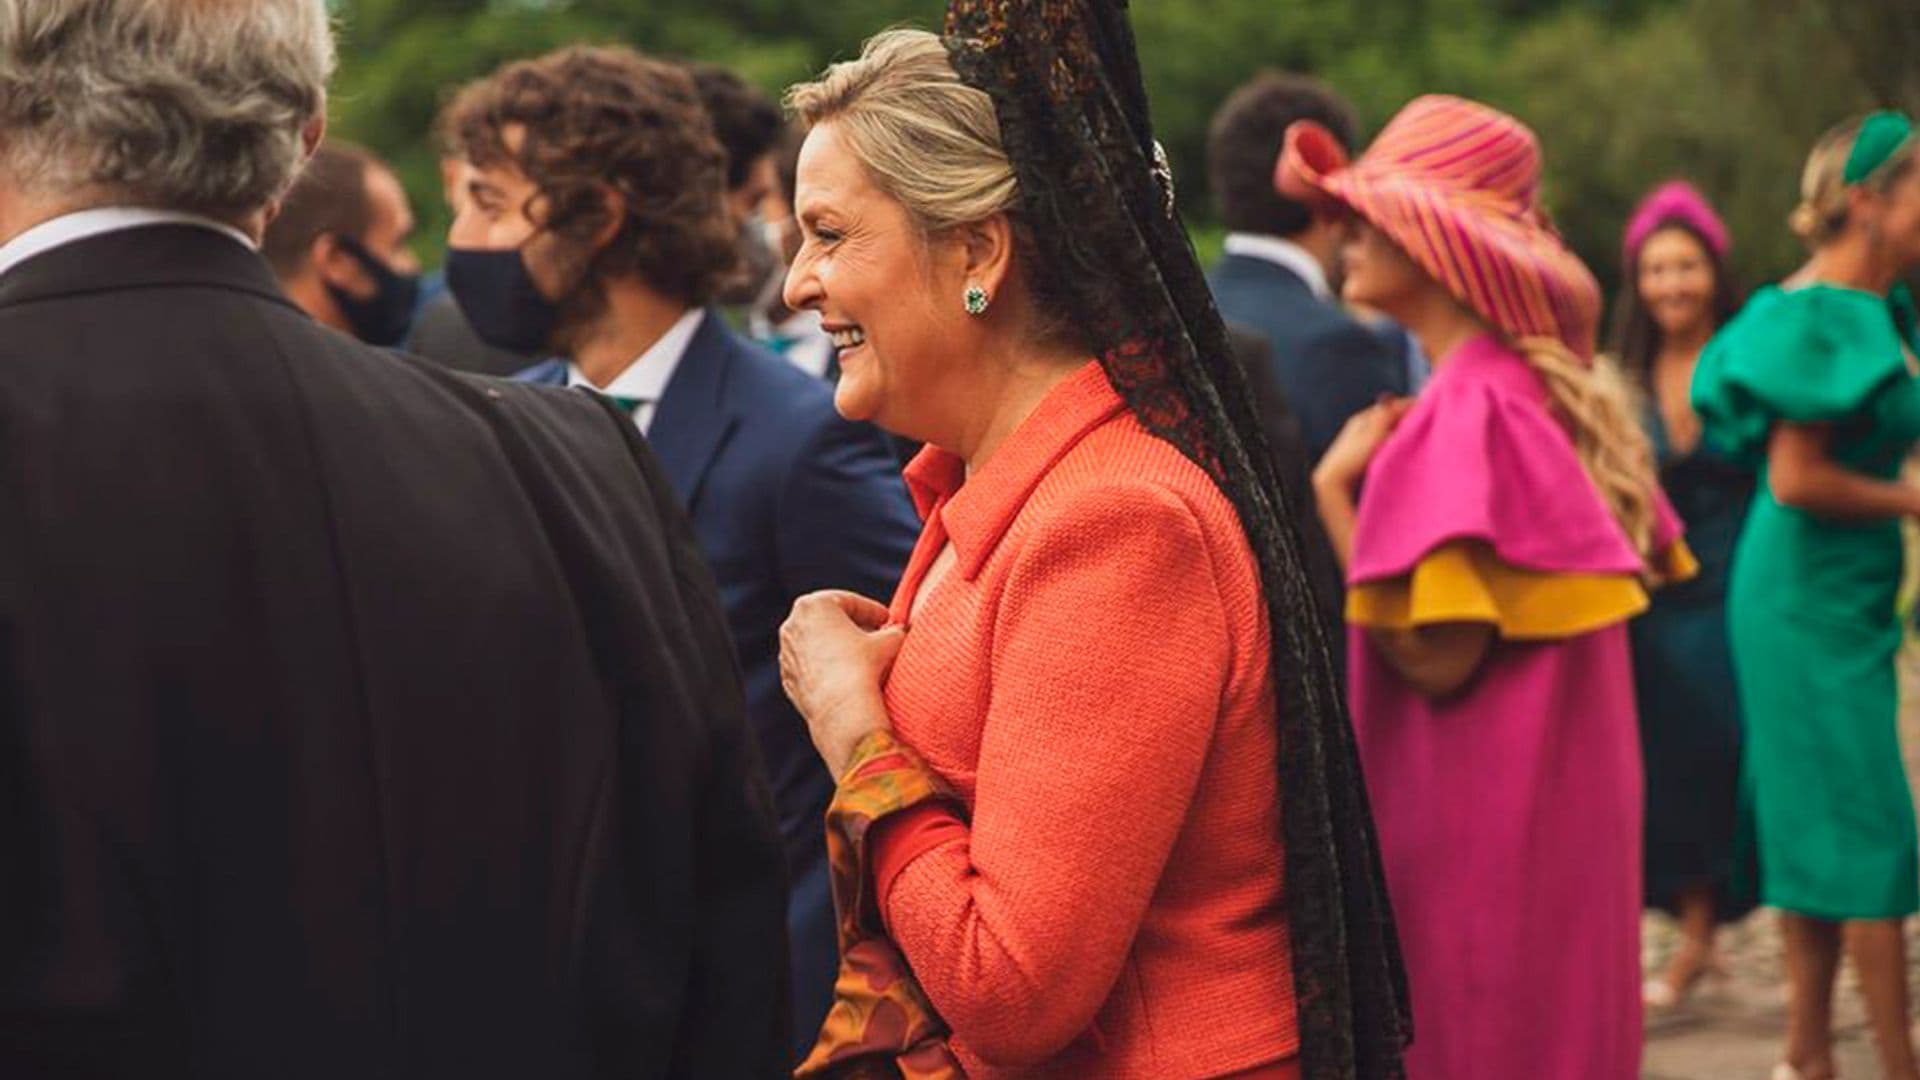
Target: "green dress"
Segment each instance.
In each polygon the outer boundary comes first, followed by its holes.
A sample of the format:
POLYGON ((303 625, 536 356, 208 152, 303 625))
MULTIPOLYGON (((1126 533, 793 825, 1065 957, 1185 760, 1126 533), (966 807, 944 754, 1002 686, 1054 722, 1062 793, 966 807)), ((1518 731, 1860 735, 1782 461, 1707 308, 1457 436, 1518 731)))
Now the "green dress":
POLYGON ((1890 299, 1857 290, 1817 285, 1789 291, 1765 288, 1711 341, 1696 370, 1691 397, 1716 448, 1762 467, 1761 481, 1733 560, 1727 607, 1735 669, 1746 720, 1745 766, 1757 818, 1763 902, 1790 911, 1830 920, 1892 918, 1920 912, 1920 845, 1897 735, 1898 698, 1894 659, 1904 632, 1895 608, 1904 550, 1898 521, 1840 522, 1816 518, 1775 502, 1764 469, 1766 440, 1775 421, 1833 424, 1830 452, 1837 462, 1866 475, 1892 481, 1920 431, 1920 386, 1909 370, 1905 348, 1920 350, 1911 302, 1902 291, 1890 299))

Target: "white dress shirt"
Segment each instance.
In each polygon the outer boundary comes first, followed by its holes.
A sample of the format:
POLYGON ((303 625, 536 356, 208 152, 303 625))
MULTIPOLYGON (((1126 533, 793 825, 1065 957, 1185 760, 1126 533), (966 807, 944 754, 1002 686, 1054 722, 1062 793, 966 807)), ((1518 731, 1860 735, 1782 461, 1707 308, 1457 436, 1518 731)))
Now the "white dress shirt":
POLYGON ((1292 272, 1302 279, 1316 298, 1324 302, 1334 300, 1325 270, 1317 259, 1297 243, 1274 235, 1239 232, 1231 232, 1225 237, 1224 250, 1229 254, 1259 259, 1276 264, 1292 272))
POLYGON ((141 207, 101 207, 65 214, 27 229, 0 247, 0 277, 28 259, 74 242, 110 232, 151 225, 188 225, 205 228, 224 234, 251 250, 257 247, 246 234, 233 226, 210 218, 185 212, 141 207))
POLYGON ((601 394, 638 401, 632 417, 643 434, 649 429, 660 399, 706 315, 705 309, 696 307, 688 310, 649 348, 605 386, 596 386, 588 380, 576 365, 569 362, 567 370, 567 384, 572 387, 583 387, 601 394))

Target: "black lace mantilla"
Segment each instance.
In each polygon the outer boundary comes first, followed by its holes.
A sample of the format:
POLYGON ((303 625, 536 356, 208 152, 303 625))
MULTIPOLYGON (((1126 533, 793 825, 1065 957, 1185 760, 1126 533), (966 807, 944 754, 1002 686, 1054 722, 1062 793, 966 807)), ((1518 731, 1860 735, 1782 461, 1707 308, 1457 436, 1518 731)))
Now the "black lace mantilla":
POLYGON ((1145 426, 1204 468, 1236 507, 1260 566, 1272 623, 1286 873, 1303 1076, 1310 1078, 1397 1078, 1412 1029, 1404 973, 1353 737, 1306 577, 1296 519, 1303 506, 1276 473, 1245 376, 1231 356, 1227 335, 1183 226, 1171 206, 1171 183, 1151 133, 1145 90, 1124 0, 950 0, 946 25, 948 53, 964 81, 991 94, 1022 192, 1021 215, 1038 240, 1050 295, 1064 302, 1101 357, 1110 380, 1145 426))

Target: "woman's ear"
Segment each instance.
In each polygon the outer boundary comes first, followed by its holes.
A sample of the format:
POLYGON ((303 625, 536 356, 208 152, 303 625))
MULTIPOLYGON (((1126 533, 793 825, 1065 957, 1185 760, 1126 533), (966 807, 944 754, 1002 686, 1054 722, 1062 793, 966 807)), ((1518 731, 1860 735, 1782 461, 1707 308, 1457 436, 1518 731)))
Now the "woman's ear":
POLYGON ((1864 184, 1857 184, 1847 189, 1848 209, 1848 223, 1862 226, 1872 233, 1877 231, 1886 197, 1864 184))
POLYGON ((984 289, 989 298, 997 295, 1011 273, 1013 259, 1014 235, 1012 224, 1007 215, 1002 212, 980 221, 957 227, 955 238, 959 243, 963 254, 966 284, 984 289))

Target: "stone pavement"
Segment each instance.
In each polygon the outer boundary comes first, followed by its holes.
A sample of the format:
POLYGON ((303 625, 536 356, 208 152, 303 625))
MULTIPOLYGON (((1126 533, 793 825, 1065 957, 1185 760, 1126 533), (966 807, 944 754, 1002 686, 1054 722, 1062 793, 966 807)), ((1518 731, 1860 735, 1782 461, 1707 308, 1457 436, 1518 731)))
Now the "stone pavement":
MULTIPOLYGON (((1669 1015, 1649 1017, 1642 1075, 1648 1080, 1765 1080, 1779 1058, 1785 1031, 1785 996, 1779 937, 1773 912, 1762 911, 1722 931, 1721 944, 1726 970, 1722 977, 1709 977, 1688 1002, 1669 1015)), ((1852 988, 1850 972, 1843 970, 1835 1008, 1836 1052, 1839 1076, 1851 1080, 1875 1077, 1878 1072, 1862 1006, 1852 988)), ((1675 935, 1670 921, 1656 914, 1645 923, 1648 968, 1655 971, 1675 935)), ((1909 956, 1920 946, 1909 929, 1909 956)))
MULTIPOLYGON (((1785 1003, 1781 948, 1774 912, 1762 911, 1720 932, 1725 976, 1708 979, 1692 999, 1669 1016, 1649 1017, 1643 1067, 1644 1080, 1766 1080, 1784 1043, 1785 1003)), ((1843 966, 1835 1013, 1837 1070, 1844 1080, 1868 1080, 1879 1073, 1859 996, 1853 990, 1850 970, 1843 966)), ((1920 648, 1911 642, 1902 658, 1903 705, 1902 741, 1909 777, 1920 778, 1920 648)), ((1666 917, 1653 913, 1645 919, 1643 955, 1648 972, 1659 969, 1675 937, 1673 926, 1666 917)), ((1920 920, 1908 921, 1909 982, 1920 992, 1920 920)))

